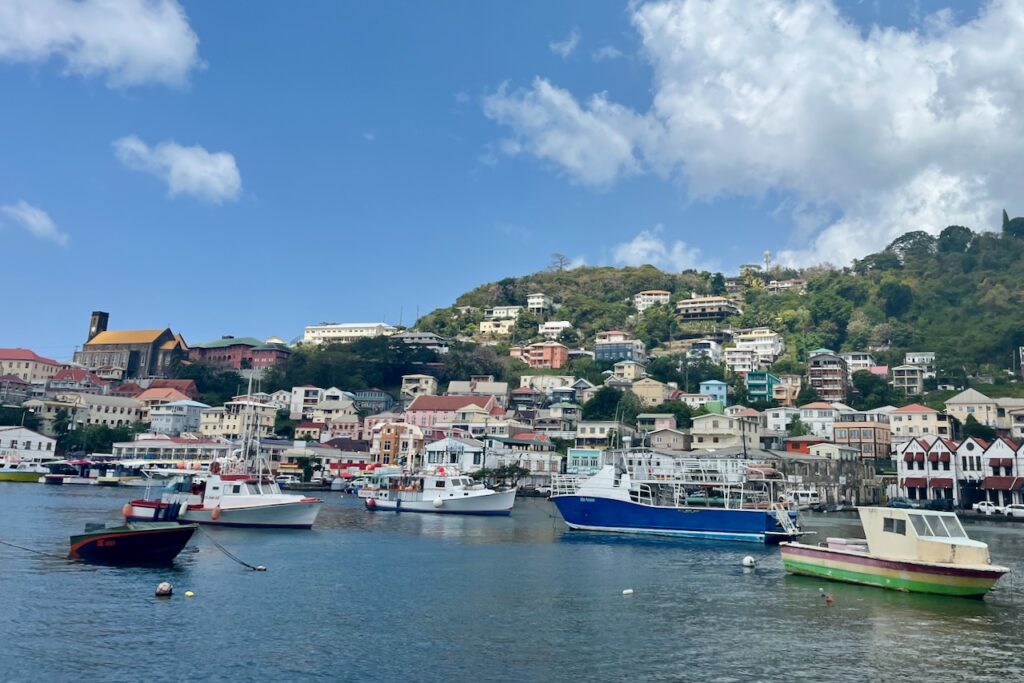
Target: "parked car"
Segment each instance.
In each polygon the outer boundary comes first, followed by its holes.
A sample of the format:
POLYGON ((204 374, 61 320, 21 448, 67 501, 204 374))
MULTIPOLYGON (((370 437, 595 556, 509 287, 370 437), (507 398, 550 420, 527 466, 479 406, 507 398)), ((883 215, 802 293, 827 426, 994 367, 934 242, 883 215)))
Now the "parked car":
POLYGON ((905 497, 891 497, 888 502, 888 507, 910 509, 921 507, 918 501, 911 500, 905 497))
POLYGON ((929 510, 946 511, 954 512, 955 508, 953 499, 941 498, 929 500, 925 503, 924 508, 929 510))
POLYGON ((1024 517, 1024 504, 1010 504, 1004 508, 1003 513, 1008 516, 1013 517, 1024 517))
POLYGON ((981 514, 989 515, 998 514, 1004 514, 1004 508, 1001 507, 989 501, 983 501, 976 503, 972 506, 972 510, 981 514))

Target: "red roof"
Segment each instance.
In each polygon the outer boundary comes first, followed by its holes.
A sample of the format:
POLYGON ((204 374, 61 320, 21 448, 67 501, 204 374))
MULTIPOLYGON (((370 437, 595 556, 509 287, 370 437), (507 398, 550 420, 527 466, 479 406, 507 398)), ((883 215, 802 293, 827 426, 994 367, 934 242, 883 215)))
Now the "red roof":
POLYGON ((832 405, 825 402, 819 401, 817 402, 813 402, 799 407, 799 409, 835 409, 832 405))
POLYGON ((29 383, 19 377, 9 374, 4 375, 0 375, 0 382, 18 383, 19 384, 28 385, 29 383))
POLYGON ((177 390, 191 398, 195 398, 199 393, 195 380, 191 379, 154 379, 150 384, 149 389, 156 389, 167 388, 177 390))
POLYGON ((325 427, 325 423, 313 422, 302 422, 296 426, 296 429, 321 429, 325 427))
POLYGON ((493 399, 489 396, 424 396, 417 396, 408 407, 407 411, 441 411, 452 412, 469 405, 474 405, 483 408, 493 399))
POLYGON ((904 406, 891 412, 905 414, 909 413, 924 414, 934 414, 939 412, 924 405, 914 403, 904 406))
POLYGON ((84 382, 87 378, 91 383, 99 385, 105 385, 110 382, 101 379, 92 372, 82 368, 67 367, 60 370, 52 377, 54 381, 84 382))
POLYGON ((59 365, 58 361, 40 356, 28 349, 18 348, 0 348, 0 360, 15 361, 34 361, 54 365, 59 365))

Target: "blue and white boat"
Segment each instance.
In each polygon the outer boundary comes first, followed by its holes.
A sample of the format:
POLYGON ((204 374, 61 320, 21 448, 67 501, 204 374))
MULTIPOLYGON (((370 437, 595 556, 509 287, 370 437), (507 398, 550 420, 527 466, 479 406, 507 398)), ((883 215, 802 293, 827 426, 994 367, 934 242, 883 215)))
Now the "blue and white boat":
POLYGON ((591 477, 557 476, 553 478, 551 498, 570 529, 581 530, 661 535, 771 544, 793 540, 800 536, 797 514, 785 501, 785 478, 770 465, 738 459, 680 458, 648 452, 623 454, 621 463, 605 466, 591 477))

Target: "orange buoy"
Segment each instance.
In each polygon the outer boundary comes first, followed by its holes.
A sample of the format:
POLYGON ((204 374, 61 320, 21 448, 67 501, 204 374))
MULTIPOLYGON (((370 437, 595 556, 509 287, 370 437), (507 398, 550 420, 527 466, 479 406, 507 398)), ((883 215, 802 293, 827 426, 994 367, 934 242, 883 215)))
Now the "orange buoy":
POLYGON ((131 504, 127 503, 122 507, 122 512, 125 518, 128 518, 132 516, 133 508, 131 504))
POLYGON ((215 521, 220 519, 221 513, 221 508, 218 506, 212 509, 211 514, 211 519, 215 521))

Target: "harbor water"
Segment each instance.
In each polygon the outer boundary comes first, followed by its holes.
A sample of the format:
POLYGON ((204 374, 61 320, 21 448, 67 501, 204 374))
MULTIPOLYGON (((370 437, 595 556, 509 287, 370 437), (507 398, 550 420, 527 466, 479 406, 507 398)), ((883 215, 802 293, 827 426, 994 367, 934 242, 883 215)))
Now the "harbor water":
MULTIPOLYGON (((366 512, 356 499, 330 492, 313 531, 210 529, 196 535, 171 569, 104 568, 65 561, 69 536, 91 521, 118 521, 121 505, 140 490, 0 483, 0 540, 39 549, 46 556, 0 545, 0 636, 6 657, 0 658, 0 680, 291 681, 557 681, 561 680, 710 681, 936 680, 1003 681, 1024 679, 1020 637, 1024 614, 1024 525, 967 521, 967 533, 990 544, 993 560, 1013 570, 984 601, 897 593, 785 575, 777 548, 743 544, 569 532, 546 499, 520 499, 509 518, 488 518, 366 512), (247 563, 266 565, 268 572, 252 572, 220 552, 206 533, 247 563), (170 581, 176 590, 170 600, 153 597, 160 581, 170 581), (754 571, 740 566, 746 554, 758 559, 754 571)), ((805 518, 805 528, 823 537, 857 533, 854 517, 815 515, 805 518)))

